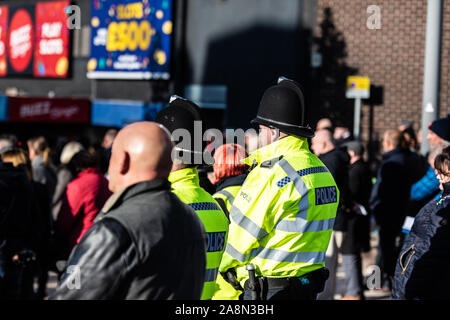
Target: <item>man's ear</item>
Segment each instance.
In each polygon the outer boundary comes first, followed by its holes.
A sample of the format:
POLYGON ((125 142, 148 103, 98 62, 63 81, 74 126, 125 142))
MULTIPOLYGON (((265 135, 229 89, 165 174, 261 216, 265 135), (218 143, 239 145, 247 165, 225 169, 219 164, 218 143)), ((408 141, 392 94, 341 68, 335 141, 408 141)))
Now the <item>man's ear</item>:
POLYGON ((123 154, 121 156, 120 163, 119 161, 120 174, 124 175, 129 171, 130 167, 130 156, 128 152, 123 152, 123 154))
POLYGON ((279 136, 279 130, 275 128, 270 128, 270 131, 272 140, 276 140, 279 136))

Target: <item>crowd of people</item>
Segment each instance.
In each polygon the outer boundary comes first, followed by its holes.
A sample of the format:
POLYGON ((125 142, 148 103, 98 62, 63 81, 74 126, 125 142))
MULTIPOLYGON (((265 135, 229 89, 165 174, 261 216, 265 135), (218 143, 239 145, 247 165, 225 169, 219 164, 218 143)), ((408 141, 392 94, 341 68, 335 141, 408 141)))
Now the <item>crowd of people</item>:
POLYGON ((415 133, 412 121, 402 120, 397 128, 384 131, 381 143, 381 160, 377 166, 371 166, 364 158, 365 154, 363 145, 358 141, 352 141, 351 134, 348 129, 340 127, 334 128, 330 119, 324 118, 317 123, 316 135, 312 140, 311 148, 331 171, 341 191, 341 205, 339 210, 345 212, 335 222, 333 235, 327 254, 327 266, 332 273, 325 290, 318 298, 332 299, 336 292, 334 276, 337 264, 337 251, 342 254, 342 265, 345 275, 345 283, 342 300, 357 300, 364 299, 364 290, 368 289, 361 271, 361 254, 371 250, 371 230, 378 233, 376 265, 381 268, 381 290, 392 293, 393 298, 398 299, 433 298, 437 299, 448 298, 448 276, 438 277, 440 268, 448 268, 450 261, 450 244, 445 225, 448 218, 446 211, 446 187, 447 164, 444 160, 450 153, 450 116, 431 122, 428 129, 427 139, 430 145, 430 151, 424 157, 419 153, 421 132, 415 133))
POLYGON ((344 300, 362 300, 366 289, 362 267, 362 253, 371 251, 371 233, 375 227, 378 232, 378 264, 382 272, 382 289, 391 292, 394 299, 418 299, 449 298, 450 276, 445 272, 450 266, 450 244, 447 206, 450 201, 450 116, 430 123, 427 139, 431 148, 426 156, 419 155, 420 135, 415 134, 412 121, 402 121, 396 129, 388 130, 383 134, 380 163, 375 169, 366 161, 367 153, 362 142, 352 139, 351 131, 343 126, 334 126, 330 119, 321 119, 313 131, 300 116, 304 107, 301 90, 291 80, 283 80, 264 93, 256 120, 265 143, 256 150, 250 138, 244 146, 234 143, 223 144, 214 151, 214 163, 208 171, 205 165, 182 160, 204 151, 204 144, 188 150, 178 148, 171 133, 181 128, 194 132, 194 121, 203 121, 198 108, 193 102, 177 97, 157 115, 155 122, 141 122, 129 125, 120 131, 113 129, 106 131, 101 148, 96 150, 78 141, 66 141, 63 146, 51 149, 45 137, 34 137, 21 146, 14 135, 0 135, 0 299, 45 299, 49 271, 57 272, 59 283, 52 299, 295 299, 334 299, 336 292, 336 277, 339 254, 345 274, 344 300), (74 273, 67 270, 76 265, 84 275, 79 280, 77 290, 73 290, 74 273), (276 103, 285 112, 280 115, 271 109, 276 103), (184 157, 173 157, 173 151, 184 153, 184 157))
POLYGON ((67 141, 59 152, 52 152, 46 137, 40 136, 28 139, 24 147, 13 134, 5 134, 0 137, 1 206, 0 259, 0 298, 42 299, 48 295, 46 291, 49 270, 60 274, 66 260, 72 249, 87 230, 93 225, 95 217, 111 194, 105 174, 101 169, 106 167, 103 162, 108 159, 112 142, 107 140, 118 131, 113 129, 105 134, 104 144, 101 149, 93 150, 77 141, 67 141), (37 290, 34 289, 35 278, 37 282, 37 290))

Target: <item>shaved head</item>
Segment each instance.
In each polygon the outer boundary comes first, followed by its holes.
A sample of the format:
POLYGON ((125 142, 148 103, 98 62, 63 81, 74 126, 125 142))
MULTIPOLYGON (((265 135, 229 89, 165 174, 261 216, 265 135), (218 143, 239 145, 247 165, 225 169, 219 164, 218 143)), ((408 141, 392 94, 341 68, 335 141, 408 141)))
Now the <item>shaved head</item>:
POLYGON ((383 145, 384 152, 388 152, 394 149, 399 147, 402 148, 406 148, 406 143, 404 137, 400 131, 396 130, 386 130, 383 135, 382 145, 383 145))
POLYGON ((170 134, 163 126, 153 122, 138 122, 127 126, 118 133, 113 143, 110 163, 108 171, 110 177, 109 184, 110 190, 114 192, 140 182, 156 179, 167 179, 172 166, 171 154, 173 146, 171 141, 170 134))
POLYGON ((331 120, 327 118, 323 118, 319 120, 316 126, 316 131, 321 130, 326 128, 330 128, 331 129, 333 125, 332 124, 331 120))
POLYGON ((312 139, 312 143, 311 148, 314 152, 315 154, 319 156, 319 155, 324 154, 334 149, 335 147, 333 140, 333 137, 331 131, 326 129, 322 129, 315 132, 315 136, 312 139))

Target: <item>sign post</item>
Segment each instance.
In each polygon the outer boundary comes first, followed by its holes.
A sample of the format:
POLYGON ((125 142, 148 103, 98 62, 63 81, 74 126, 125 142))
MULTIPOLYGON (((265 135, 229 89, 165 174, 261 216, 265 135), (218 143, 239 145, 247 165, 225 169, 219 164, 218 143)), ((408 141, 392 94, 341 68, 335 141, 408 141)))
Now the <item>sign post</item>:
POLYGON ((366 99, 370 98, 370 77, 352 76, 347 77, 347 84, 346 97, 350 99, 355 99, 354 114, 354 123, 353 134, 355 140, 359 139, 360 133, 361 106, 361 99, 366 99))

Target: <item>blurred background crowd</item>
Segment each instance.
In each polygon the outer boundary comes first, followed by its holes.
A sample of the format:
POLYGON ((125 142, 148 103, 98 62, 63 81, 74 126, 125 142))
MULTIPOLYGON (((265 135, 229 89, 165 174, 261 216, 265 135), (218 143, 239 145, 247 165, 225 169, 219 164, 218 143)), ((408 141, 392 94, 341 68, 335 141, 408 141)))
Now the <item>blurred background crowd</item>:
MULTIPOLYGON (((354 140, 348 128, 336 126, 327 117, 317 122, 315 137, 310 140, 310 147, 328 168, 334 177, 341 192, 340 205, 325 263, 332 273, 319 299, 334 299, 337 294, 344 299, 365 299, 364 292, 370 288, 389 293, 392 289, 396 264, 404 240, 410 230, 414 218, 422 207, 434 199, 439 199, 442 194, 442 182, 438 179, 434 165, 436 156, 450 145, 450 116, 432 122, 429 127, 427 138, 432 148, 425 157, 418 152, 421 142, 418 134, 413 130, 411 121, 401 121, 398 127, 386 131, 383 135, 380 153, 370 164, 367 160, 367 150, 361 142, 354 140), (373 253, 376 249, 375 265, 380 267, 381 275, 377 285, 371 287, 367 280, 367 253, 373 253), (344 284, 338 288, 336 276, 339 265, 345 275, 344 284)), ((112 145, 118 129, 112 128, 105 132, 103 140, 94 146, 77 139, 62 139, 52 146, 43 135, 20 142, 12 133, 0 135, 0 199, 3 212, 0 226, 4 241, 0 246, 0 271, 5 274, 3 286, 14 291, 2 290, 3 295, 25 299, 44 299, 47 295, 47 285, 49 272, 60 274, 72 249, 90 227, 111 193, 108 189, 108 166, 112 145), (13 262, 5 261, 8 256, 13 257, 13 262)), ((233 185, 239 188, 244 181, 249 168, 239 162, 255 149, 258 137, 249 135, 244 146, 230 144, 219 147, 214 153, 215 165, 199 167, 200 184, 217 199, 221 199, 220 190, 233 185)), ((218 200, 224 212, 229 213, 232 204, 218 200)))

